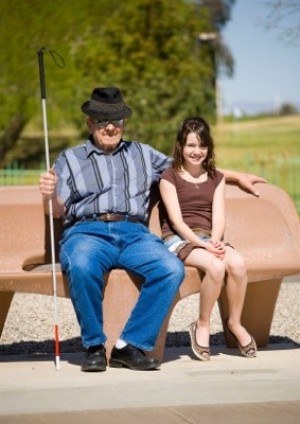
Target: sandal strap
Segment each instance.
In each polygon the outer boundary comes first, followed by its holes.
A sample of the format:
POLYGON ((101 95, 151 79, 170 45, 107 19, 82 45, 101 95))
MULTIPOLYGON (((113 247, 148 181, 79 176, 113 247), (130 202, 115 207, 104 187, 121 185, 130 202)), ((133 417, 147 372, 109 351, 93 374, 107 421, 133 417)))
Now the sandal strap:
POLYGON ((251 340, 249 344, 245 346, 241 346, 240 349, 243 350, 244 354, 249 357, 250 356, 254 356, 256 355, 256 351, 257 349, 255 341, 251 335, 251 340))
POLYGON ((240 344, 237 338, 233 332, 229 329, 228 322, 228 316, 225 322, 227 328, 230 334, 233 336, 237 343, 239 349, 242 354, 243 355, 249 358, 253 358, 256 357, 257 347, 256 343, 254 338, 250 335, 251 340, 250 341, 247 345, 243 346, 240 344))

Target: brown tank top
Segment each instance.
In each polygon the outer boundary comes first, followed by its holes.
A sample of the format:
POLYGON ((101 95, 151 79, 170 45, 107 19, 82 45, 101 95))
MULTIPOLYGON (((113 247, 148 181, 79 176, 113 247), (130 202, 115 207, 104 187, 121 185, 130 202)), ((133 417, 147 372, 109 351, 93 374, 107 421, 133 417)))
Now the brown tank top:
MULTIPOLYGON (((169 168, 161 173, 161 179, 165 179, 175 186, 177 193, 183 219, 188 226, 193 229, 198 229, 200 228, 210 232, 212 227, 212 204, 214 193, 216 188, 222 180, 224 176, 221 172, 216 170, 216 171, 213 177, 208 176, 206 181, 197 184, 186 181, 179 175, 177 171, 172 168, 169 168)), ((162 237, 175 233, 174 232, 165 210, 162 207, 162 237)))

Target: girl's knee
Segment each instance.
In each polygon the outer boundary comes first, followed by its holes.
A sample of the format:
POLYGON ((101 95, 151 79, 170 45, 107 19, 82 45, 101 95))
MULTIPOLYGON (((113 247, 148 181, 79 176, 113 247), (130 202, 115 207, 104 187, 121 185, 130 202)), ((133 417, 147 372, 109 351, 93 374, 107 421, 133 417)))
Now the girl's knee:
POLYGON ((225 274, 225 267, 224 262, 216 258, 214 258, 214 259, 211 263, 209 268, 208 271, 207 271, 212 278, 217 281, 223 281, 225 274))
POLYGON ((233 260, 228 263, 227 270, 228 274, 240 277, 243 277, 246 273, 246 266, 244 258, 240 256, 236 257, 233 260))

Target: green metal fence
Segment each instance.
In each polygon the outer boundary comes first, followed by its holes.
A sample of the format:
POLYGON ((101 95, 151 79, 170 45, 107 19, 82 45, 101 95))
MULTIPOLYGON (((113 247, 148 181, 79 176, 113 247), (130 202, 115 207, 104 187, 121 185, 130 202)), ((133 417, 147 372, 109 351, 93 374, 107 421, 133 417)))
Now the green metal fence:
MULTIPOLYGON (((284 189, 291 197, 294 202, 299 213, 300 213, 300 158, 269 157, 265 158, 251 157, 247 156, 244 160, 244 164, 239 162, 238 167, 236 163, 226 163, 226 167, 229 169, 236 169, 265 177, 269 183, 279 186, 284 189)), ((45 170, 44 164, 41 164, 40 169, 26 169, 19 167, 17 163, 14 163, 11 167, 4 169, 0 169, 0 185, 32 185, 38 184, 40 174, 45 170)))
POLYGON ((0 169, 0 185, 33 185, 38 184, 39 178, 42 171, 41 170, 25 169, 20 168, 16 165, 5 169, 0 169))

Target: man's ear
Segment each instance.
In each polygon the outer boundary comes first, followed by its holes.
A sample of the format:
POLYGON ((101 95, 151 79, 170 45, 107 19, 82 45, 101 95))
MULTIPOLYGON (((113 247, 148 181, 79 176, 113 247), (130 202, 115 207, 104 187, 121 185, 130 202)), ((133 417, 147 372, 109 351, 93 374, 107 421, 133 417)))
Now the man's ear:
POLYGON ((90 117, 89 116, 86 120, 87 127, 88 127, 90 131, 92 123, 92 122, 90 117))

